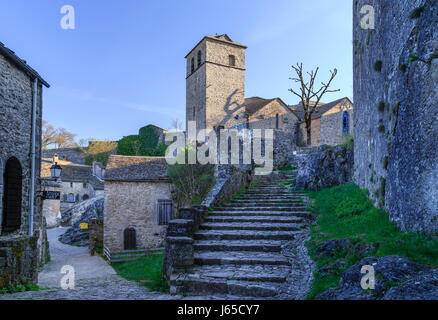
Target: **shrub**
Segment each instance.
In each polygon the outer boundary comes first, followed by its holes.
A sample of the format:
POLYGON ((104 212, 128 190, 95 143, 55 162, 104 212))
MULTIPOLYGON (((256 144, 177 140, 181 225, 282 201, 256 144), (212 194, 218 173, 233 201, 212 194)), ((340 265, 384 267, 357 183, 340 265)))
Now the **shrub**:
POLYGON ((343 145, 346 149, 350 150, 354 148, 354 136, 351 134, 346 134, 343 138, 343 145))
POLYGON ((383 112, 385 111, 385 103, 386 102, 383 101, 379 102, 377 109, 378 107, 378 111, 383 112))
POLYGON ((168 166, 168 175, 172 180, 174 187, 172 193, 172 197, 178 207, 189 206, 197 204, 201 204, 209 192, 215 181, 214 172, 215 166, 211 164, 202 165, 202 164, 197 163, 195 164, 176 164, 168 166))
POLYGON ((406 72, 407 68, 407 64, 403 64, 400 66, 400 70, 404 73, 406 72))
POLYGON ((382 71, 382 67, 383 63, 381 60, 377 60, 379 61, 376 61, 374 65, 374 69, 376 72, 380 72, 382 71))
POLYGON ((409 17, 411 20, 414 19, 418 19, 424 11, 425 8, 422 6, 423 7, 419 7, 415 9, 410 13, 409 17))

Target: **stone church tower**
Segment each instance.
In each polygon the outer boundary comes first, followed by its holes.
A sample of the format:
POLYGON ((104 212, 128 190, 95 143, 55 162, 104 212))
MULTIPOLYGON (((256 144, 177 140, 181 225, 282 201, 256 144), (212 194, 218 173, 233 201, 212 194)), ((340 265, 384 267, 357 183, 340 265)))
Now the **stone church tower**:
POLYGON ((242 45, 231 40, 225 33, 224 35, 214 35, 205 37, 190 51, 186 57, 187 64, 186 85, 186 126, 188 121, 197 121, 197 130, 205 128, 213 129, 220 127, 229 128, 234 127, 238 123, 242 123, 245 111, 244 102, 245 56, 245 52, 246 46, 242 45))

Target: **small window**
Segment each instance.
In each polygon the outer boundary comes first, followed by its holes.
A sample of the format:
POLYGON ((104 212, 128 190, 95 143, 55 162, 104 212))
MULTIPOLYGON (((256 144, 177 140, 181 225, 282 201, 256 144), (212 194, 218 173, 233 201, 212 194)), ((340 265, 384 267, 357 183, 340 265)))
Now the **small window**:
POLYGON ((235 66, 236 62, 235 56, 233 55, 229 55, 229 65, 231 66, 235 66))
POLYGON ((349 133, 350 129, 349 120, 349 116, 348 112, 344 112, 343 114, 342 123, 342 129, 344 134, 345 134, 349 133))
POLYGON ((167 225, 171 219, 172 217, 172 209, 173 205, 171 200, 158 200, 157 209, 157 221, 158 225, 167 225))
POLYGON ((194 62, 194 58, 192 58, 191 61, 191 73, 193 73, 195 68, 194 62))
POLYGON ((71 194, 68 194, 67 198, 67 202, 71 202, 71 203, 75 202, 75 195, 73 193, 69 193, 71 194))
POLYGON ((70 188, 73 188, 73 182, 70 182, 70 188))
POLYGON ((200 66, 202 61, 202 57, 200 56, 202 56, 201 51, 198 51, 197 60, 198 58, 198 69, 200 66))
POLYGON ((83 194, 82 200, 84 201, 89 199, 89 197, 86 193, 84 196, 83 194))
POLYGON ((88 187, 87 183, 83 183, 83 188, 87 188, 88 187))
POLYGON ((275 129, 279 129, 279 114, 276 114, 275 123, 275 129))

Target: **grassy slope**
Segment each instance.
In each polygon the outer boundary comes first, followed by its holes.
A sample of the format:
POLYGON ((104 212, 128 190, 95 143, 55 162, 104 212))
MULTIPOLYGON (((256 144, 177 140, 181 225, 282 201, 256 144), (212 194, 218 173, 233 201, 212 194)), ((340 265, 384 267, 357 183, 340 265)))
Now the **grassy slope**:
POLYGON ((332 239, 352 238, 356 248, 370 244, 375 246, 374 250, 366 255, 381 257, 391 255, 397 255, 404 256, 416 262, 428 265, 438 265, 438 240, 430 238, 420 234, 406 233, 401 232, 394 223, 390 222, 388 215, 385 211, 375 208, 370 201, 366 190, 359 189, 354 183, 350 183, 316 192, 309 192, 309 196, 315 200, 311 208, 318 216, 318 223, 311 228, 311 239, 308 243, 309 251, 312 258, 316 263, 318 268, 339 259, 346 263, 345 267, 336 269, 333 275, 323 275, 315 270, 315 278, 312 290, 308 298, 313 298, 319 293, 331 287, 337 287, 341 274, 348 268, 365 257, 358 254, 358 250, 350 249, 345 252, 337 252, 334 257, 324 258, 315 256, 315 250, 318 245, 325 241, 332 239))
POLYGON ((152 254, 144 257, 140 259, 135 261, 131 261, 115 263, 112 265, 118 275, 128 280, 136 281, 153 291, 167 292, 168 290, 167 283, 162 277, 163 257, 165 256, 162 254, 152 254))

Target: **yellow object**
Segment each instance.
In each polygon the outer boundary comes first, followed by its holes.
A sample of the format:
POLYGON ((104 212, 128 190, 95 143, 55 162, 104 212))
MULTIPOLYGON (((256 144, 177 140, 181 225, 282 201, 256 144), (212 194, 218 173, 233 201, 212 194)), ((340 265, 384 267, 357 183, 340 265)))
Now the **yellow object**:
POLYGON ((88 229, 88 223, 81 223, 80 225, 80 229, 88 229))

